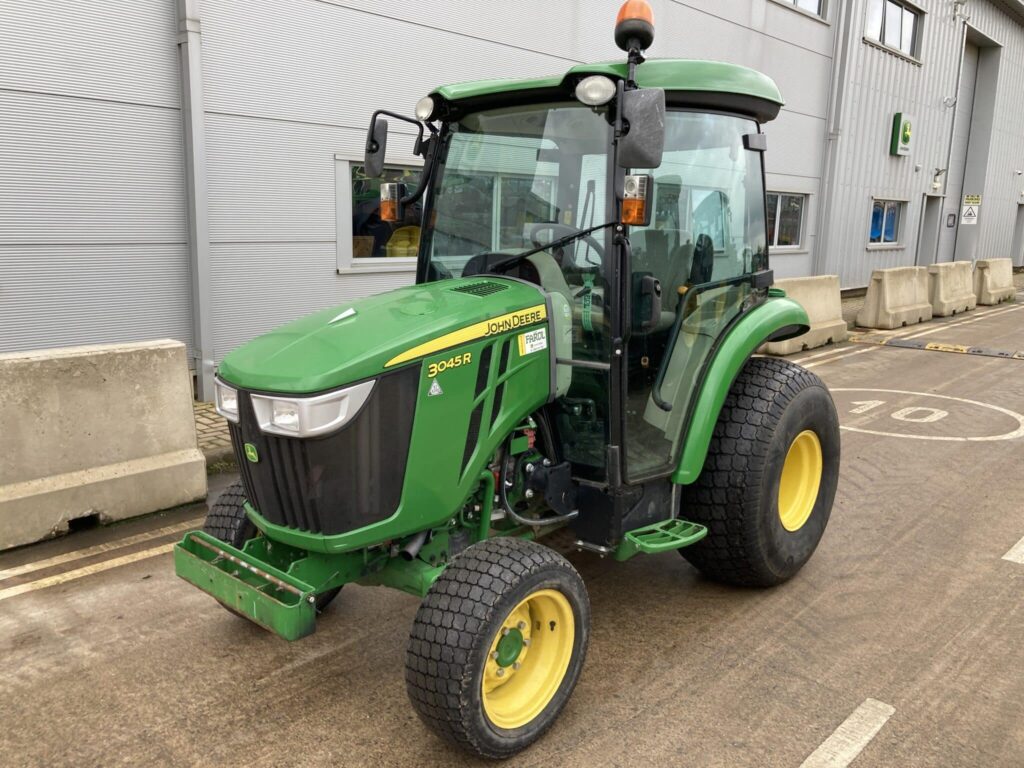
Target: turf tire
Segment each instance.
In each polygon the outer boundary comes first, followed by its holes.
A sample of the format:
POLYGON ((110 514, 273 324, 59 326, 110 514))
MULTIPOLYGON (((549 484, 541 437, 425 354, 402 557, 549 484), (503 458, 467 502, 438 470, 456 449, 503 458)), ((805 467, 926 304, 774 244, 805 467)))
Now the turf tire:
POLYGON ((715 426, 704 467, 696 482, 683 488, 681 516, 707 526, 709 534, 697 544, 679 552, 708 578, 735 585, 761 587, 780 584, 795 575, 815 551, 828 522, 838 482, 840 455, 839 425, 835 407, 827 388, 816 375, 787 360, 759 357, 750 358, 730 389, 715 426), (794 438, 806 429, 814 431, 821 445, 822 471, 817 497, 808 520, 795 532, 782 526, 778 508, 779 487, 783 464, 794 438))
POLYGON ((469 752, 487 758, 507 758, 532 744, 553 724, 570 697, 582 670, 589 638, 590 606, 583 580, 568 561, 558 553, 537 543, 516 538, 495 538, 473 545, 457 556, 435 582, 421 604, 412 626, 406 660, 406 687, 412 705, 423 722, 440 737, 469 752), (530 594, 549 589, 560 591, 572 607, 575 629, 569 664, 550 703, 530 721, 512 731, 495 726, 484 711, 482 683, 490 646, 505 617, 530 594))

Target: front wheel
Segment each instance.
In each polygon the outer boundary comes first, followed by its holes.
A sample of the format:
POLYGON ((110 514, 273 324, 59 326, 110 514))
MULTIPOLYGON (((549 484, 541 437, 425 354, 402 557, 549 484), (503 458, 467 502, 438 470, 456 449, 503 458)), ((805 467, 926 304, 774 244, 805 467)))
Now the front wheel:
POLYGON ((704 467, 696 482, 684 487, 682 516, 706 526, 709 534, 697 544, 679 551, 705 575, 718 581, 747 586, 773 586, 794 576, 813 554, 828 522, 838 482, 840 458, 839 420, 828 389, 818 377, 790 361, 767 358, 751 358, 732 385, 715 427, 704 467))
POLYGON ((565 558, 540 544, 511 537, 483 541, 465 550, 445 569, 424 598, 413 624, 407 652, 406 681, 410 701, 424 723, 443 738, 471 752, 490 758, 509 757, 533 743, 551 726, 570 697, 582 669, 589 636, 590 606, 582 579, 565 558))

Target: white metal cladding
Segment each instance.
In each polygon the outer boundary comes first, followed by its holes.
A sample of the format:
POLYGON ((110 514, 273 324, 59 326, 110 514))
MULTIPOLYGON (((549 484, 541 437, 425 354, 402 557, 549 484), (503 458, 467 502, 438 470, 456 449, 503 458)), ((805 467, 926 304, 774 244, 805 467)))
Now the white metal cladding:
POLYGON ((174 3, 167 0, 103 0, 97 3, 77 0, 0 0, 0 88, 21 91, 51 93, 133 103, 177 107, 180 96, 177 77, 174 3))
POLYGON ((188 256, 185 244, 148 245, 118 244, 87 245, 75 244, 0 244, 0 351, 18 351, 44 347, 171 338, 192 344, 188 256))
POLYGON ((100 3, 0 0, 0 351, 79 344, 171 337, 191 344, 189 276, 185 236, 184 176, 173 2, 111 0, 100 3))
MULTIPOLYGON (((821 254, 819 272, 839 274, 843 288, 865 286, 873 269, 914 264, 917 258, 917 241, 923 195, 930 191, 934 169, 945 168, 951 133, 962 35, 960 22, 953 17, 953 4, 939 0, 923 0, 918 4, 924 11, 919 65, 862 41, 866 0, 853 0, 849 62, 835 178, 835 194, 830 211, 828 253, 821 254), (871 197, 907 200, 898 248, 868 249, 871 197), (912 155, 899 158, 888 155, 892 118, 897 111, 915 116, 912 155)), ((985 191, 985 219, 980 222, 979 255, 1002 256, 1009 253, 1016 199, 1013 169, 1024 165, 1022 131, 1024 108, 1020 85, 1024 72, 1024 27, 986 0, 969 0, 970 25, 1003 45, 993 138, 985 191)), ((943 228, 947 212, 959 212, 959 200, 948 199, 943 209, 943 228)), ((948 194, 955 197, 959 191, 950 188, 948 194)))

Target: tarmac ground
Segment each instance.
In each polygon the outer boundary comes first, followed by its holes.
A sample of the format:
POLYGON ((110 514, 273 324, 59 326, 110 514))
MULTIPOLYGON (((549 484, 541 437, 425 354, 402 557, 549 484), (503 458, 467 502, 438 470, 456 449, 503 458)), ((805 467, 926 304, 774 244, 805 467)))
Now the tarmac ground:
MULTIPOLYGON (((793 356, 830 385, 843 428, 841 480, 831 520, 816 555, 792 581, 772 590, 736 590, 707 581, 676 553, 635 558, 621 565, 584 552, 569 555, 587 583, 593 612, 590 649, 580 684, 557 724, 538 744, 505 764, 512 766, 842 766, 1022 766, 1024 759, 1024 358, 1024 303, 988 308, 793 356)), ((309 638, 290 644, 224 611, 215 601, 175 577, 168 549, 206 513, 201 504, 0 554, 0 764, 7 766, 89 766, 476 765, 475 761, 447 747, 422 726, 406 700, 403 671, 406 640, 418 601, 409 595, 379 588, 346 587, 309 638)), ((211 498, 235 477, 212 475, 211 498)))

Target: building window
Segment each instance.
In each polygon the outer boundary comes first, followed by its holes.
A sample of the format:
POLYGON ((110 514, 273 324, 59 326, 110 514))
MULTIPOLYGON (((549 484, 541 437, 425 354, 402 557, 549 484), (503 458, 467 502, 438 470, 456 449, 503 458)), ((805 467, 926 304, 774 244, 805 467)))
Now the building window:
POLYGON ((825 0, 780 0, 783 4, 788 4, 809 12, 818 16, 824 18, 826 6, 825 0))
POLYGON ((383 222, 379 216, 381 183, 404 182, 408 195, 416 190, 421 169, 409 167, 387 167, 380 178, 367 177, 363 165, 349 164, 352 194, 351 221, 351 246, 353 259, 384 258, 414 258, 418 247, 420 215, 421 206, 419 202, 406 207, 403 220, 396 222, 383 222))
POLYGON ((799 248, 801 244, 806 195, 768 192, 767 200, 768 245, 774 248, 799 248))
POLYGON ((865 38, 912 57, 917 57, 919 50, 919 33, 921 13, 913 7, 891 0, 868 0, 865 28, 865 38))
POLYGON ((900 240, 900 233, 903 210, 905 203, 901 201, 881 200, 875 200, 872 207, 870 237, 870 244, 897 244, 900 240))

